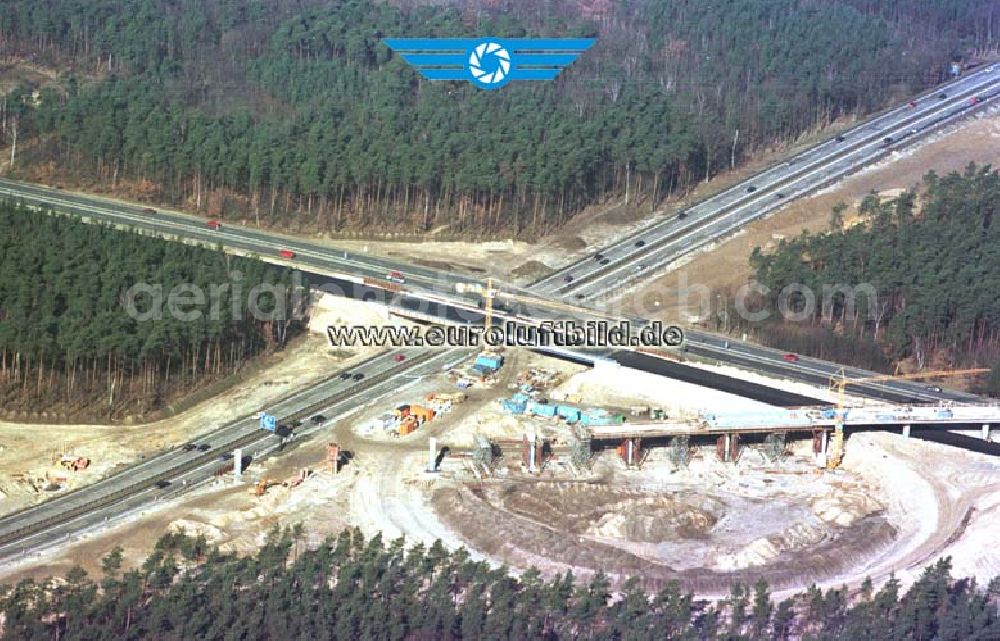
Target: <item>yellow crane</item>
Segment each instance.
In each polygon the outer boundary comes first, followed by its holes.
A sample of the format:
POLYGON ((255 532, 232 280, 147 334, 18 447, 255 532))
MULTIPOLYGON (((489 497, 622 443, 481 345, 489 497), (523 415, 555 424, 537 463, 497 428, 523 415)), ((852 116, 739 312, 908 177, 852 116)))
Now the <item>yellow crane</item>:
POLYGON ((843 433, 843 424, 844 410, 846 403, 846 386, 853 384, 895 380, 916 380, 930 378, 964 376, 984 373, 991 370, 983 368, 977 368, 957 370, 938 370, 902 375, 878 375, 860 378, 848 379, 844 368, 840 368, 839 372, 830 378, 830 388, 837 392, 837 410, 835 418, 835 424, 834 435, 827 461, 827 469, 833 469, 838 467, 842 459, 844 442, 843 433))

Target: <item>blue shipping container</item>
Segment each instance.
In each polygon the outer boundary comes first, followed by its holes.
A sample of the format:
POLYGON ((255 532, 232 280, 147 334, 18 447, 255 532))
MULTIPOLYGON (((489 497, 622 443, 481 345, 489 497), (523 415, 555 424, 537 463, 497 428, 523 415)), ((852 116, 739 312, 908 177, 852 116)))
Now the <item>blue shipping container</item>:
POLYGON ((532 401, 533 402, 529 402, 530 409, 528 411, 532 414, 538 416, 551 417, 556 415, 556 407, 552 405, 549 405, 532 401))
POLYGON ((576 422, 580 420, 581 413, 579 408, 568 406, 558 406, 556 409, 556 414, 560 417, 565 419, 569 422, 576 422))
POLYGON ((624 421, 624 415, 612 415, 605 412, 601 413, 586 412, 581 415, 581 421, 583 425, 588 426, 611 425, 621 425, 624 421))
POLYGON ((524 414, 526 409, 526 402, 520 402, 509 399, 504 399, 501 403, 503 411, 512 414, 524 414))
POLYGON ((502 365, 503 361, 502 357, 498 356, 481 355, 476 359, 475 364, 484 366, 493 370, 498 370, 502 365))

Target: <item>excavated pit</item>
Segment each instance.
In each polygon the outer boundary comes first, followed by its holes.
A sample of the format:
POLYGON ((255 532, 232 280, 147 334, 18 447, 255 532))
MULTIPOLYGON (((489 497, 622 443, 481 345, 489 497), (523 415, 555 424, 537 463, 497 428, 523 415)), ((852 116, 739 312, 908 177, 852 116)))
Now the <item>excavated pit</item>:
POLYGON ((587 535, 643 543, 660 543, 682 539, 704 538, 712 526, 716 524, 724 508, 722 503, 708 497, 683 497, 675 495, 662 495, 638 491, 630 493, 599 485, 567 484, 558 486, 557 493, 548 492, 538 486, 510 484, 500 491, 500 506, 521 517, 543 523, 575 535, 587 535))
POLYGON ((571 570, 579 577, 601 571, 618 578, 637 576, 653 591, 673 580, 700 594, 725 593, 734 581, 752 582, 763 576, 774 589, 825 580, 892 545, 897 532, 882 515, 882 507, 861 488, 843 484, 832 493, 830 486, 808 478, 789 491, 747 491, 746 487, 711 486, 699 483, 658 485, 612 479, 597 481, 547 481, 528 479, 498 480, 436 489, 431 501, 439 517, 475 549, 517 567, 535 566, 552 573, 571 570))

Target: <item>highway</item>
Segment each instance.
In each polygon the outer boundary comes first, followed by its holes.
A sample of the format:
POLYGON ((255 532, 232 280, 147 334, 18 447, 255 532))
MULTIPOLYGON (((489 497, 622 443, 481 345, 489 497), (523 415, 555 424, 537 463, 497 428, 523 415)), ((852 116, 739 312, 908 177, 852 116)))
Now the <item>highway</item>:
MULTIPOLYGON (((211 229, 204 218, 167 210, 158 209, 156 214, 143 213, 144 206, 100 197, 73 193, 41 185, 36 185, 0 178, 0 195, 36 206, 43 206, 57 212, 71 214, 94 221, 152 231, 166 238, 212 245, 218 245, 276 263, 291 264, 308 264, 357 276, 358 283, 362 278, 385 279, 389 272, 400 267, 398 262, 370 255, 336 250, 303 240, 225 220, 221 221, 218 229, 211 229), (284 248, 295 252, 295 259, 291 261, 281 259, 277 253, 284 248)), ((406 264, 405 269, 408 282, 412 284, 423 284, 433 289, 445 282, 469 281, 469 278, 458 278, 439 271, 406 264)))
MULTIPOLYGON (((732 376, 678 362, 678 354, 667 351, 666 357, 646 352, 611 348, 538 349, 536 350, 590 365, 600 359, 613 361, 623 366, 730 393, 780 407, 790 407, 823 403, 821 399, 784 391, 768 385, 747 381, 734 372, 732 376)), ((729 365, 774 377, 826 387, 843 371, 848 380, 872 376, 868 371, 802 356, 795 363, 784 360, 784 352, 707 333, 689 331, 686 336, 686 355, 695 357, 709 365, 729 365)), ((378 297, 393 313, 420 321, 454 324, 482 324, 482 312, 472 304, 464 301, 430 301, 425 298, 408 294, 385 295, 383 291, 378 297)), ((848 385, 848 394, 892 402, 915 403, 931 403, 943 401, 966 403, 983 401, 979 396, 944 389, 940 392, 929 390, 929 384, 910 381, 875 381, 848 385)), ((495 322, 508 321, 517 324, 537 323, 537 318, 545 318, 543 310, 520 304, 511 311, 494 310, 495 322)), ((350 287, 350 283, 318 274, 310 274, 310 282, 332 285, 344 295, 362 300, 375 294, 373 289, 363 286, 350 287)))
MULTIPOLYGON (((191 443, 210 446, 204 451, 179 447, 159 454, 95 483, 75 491, 59 495, 43 503, 0 518, 0 562, 12 562, 52 544, 78 538, 88 529, 100 527, 158 501, 166 500, 214 477, 216 470, 232 461, 233 448, 242 447, 244 456, 260 456, 277 448, 280 438, 260 428, 257 419, 242 417, 191 443)), ((430 352, 413 350, 393 350, 350 368, 350 374, 364 374, 362 379, 335 377, 284 400, 267 410, 283 420, 302 419, 304 424, 293 433, 298 438, 325 427, 327 423, 365 404, 392 393, 400 388, 400 377, 427 375, 457 362, 468 354, 455 350, 430 352), (308 419, 318 413, 328 418, 315 424, 308 419), (397 362, 394 357, 401 352, 409 355, 405 361, 397 362)))
MULTIPOLYGON (((794 363, 784 360, 785 352, 715 334, 687 330, 684 355, 694 357, 710 365, 728 365, 770 376, 828 388, 832 379, 844 374, 849 380, 871 377, 873 372, 799 355, 794 363)), ((624 366, 669 377, 783 407, 816 404, 821 400, 750 382, 736 376, 727 376, 678 362, 676 352, 665 358, 654 354, 627 349, 603 348, 561 349, 558 356, 592 364, 596 359, 612 360, 624 366)), ((328 285, 343 295, 361 300, 373 297, 396 313, 421 321, 439 321, 454 324, 483 324, 483 315, 474 302, 437 297, 433 300, 409 292, 392 294, 317 273, 309 274, 309 280, 321 289, 328 285)), ((873 381, 848 385, 848 392, 853 395, 894 402, 932 403, 944 400, 955 402, 978 402, 983 399, 975 395, 944 389, 940 392, 932 391, 928 382, 900 381, 873 381)), ((495 322, 508 321, 518 324, 537 324, 539 320, 552 317, 548 307, 519 303, 504 309, 494 309, 495 322)), ((592 310, 584 310, 576 319, 591 319, 598 314, 592 310)), ((646 323, 640 318, 629 318, 639 327, 646 323)))
POLYGON ((903 105, 813 147, 675 215, 656 221, 626 238, 599 249, 533 283, 531 289, 537 293, 570 297, 577 301, 592 301, 614 297, 624 286, 641 278, 648 279, 658 270, 784 205, 792 199, 808 194, 864 167, 883 159, 896 150, 967 114, 997 102, 1000 95, 1000 67, 1000 63, 967 75, 916 98, 914 106, 903 105))
MULTIPOLYGON (((469 276, 452 274, 357 253, 334 250, 314 243, 223 220, 220 230, 210 229, 203 218, 161 210, 155 215, 143 213, 143 206, 0 179, 0 193, 28 203, 98 221, 149 230, 172 239, 215 245, 332 278, 329 282, 338 293, 377 300, 386 298, 386 291, 365 285, 366 279, 384 282, 387 273, 396 268, 406 273, 407 306, 426 308, 441 304, 453 306, 449 313, 475 320, 479 295, 455 293, 456 284, 475 280, 469 276), (288 248, 296 253, 294 260, 279 259, 277 252, 288 248)), ((714 218, 711 226, 696 232, 702 240, 740 223, 740 215, 757 215, 751 202, 784 203, 800 194, 789 190, 781 200, 774 197, 775 185, 791 177, 802 182, 798 189, 809 191, 804 185, 812 179, 830 180, 830 175, 817 170, 824 160, 847 164, 872 152, 887 127, 924 127, 923 133, 942 117, 941 110, 963 110, 969 96, 997 86, 997 68, 989 67, 958 79, 918 98, 915 106, 896 108, 843 134, 844 143, 834 140, 823 143, 750 180, 758 189, 750 195, 745 182, 695 207, 710 213, 732 207, 735 220, 714 218), (949 97, 943 100, 936 98, 942 91, 949 97)), ((780 352, 705 332, 690 331, 687 346, 689 354, 709 360, 824 386, 840 370, 837 364, 802 357, 795 364, 784 361, 780 352)), ((500 285, 504 293, 518 297, 523 302, 507 305, 516 317, 596 319, 608 317, 604 311, 581 306, 578 301, 564 302, 544 290, 552 281, 539 283, 539 290, 500 285)), ((931 402, 944 399, 960 401, 975 399, 970 395, 931 392, 926 384, 906 382, 880 382, 858 387, 861 394, 896 401, 931 402)), ((658 260, 688 242, 690 238, 661 247, 649 242, 644 248, 654 252, 658 260)), ((641 234, 670 236, 677 218, 655 224, 641 234)), ((640 367, 661 368, 661 360, 646 356, 631 356, 640 367)), ((634 241, 614 245, 627 256, 634 254, 634 241)), ((861 378, 871 373, 849 368, 848 377, 861 378)), ((629 273, 609 264, 614 269, 613 280, 629 273)), ((686 217, 685 225, 702 219, 693 214, 686 217)), ((610 259, 611 247, 602 252, 610 259)), ((600 275, 593 283, 605 283, 600 275)), ((588 264, 599 262, 587 257, 588 264)))
MULTIPOLYGON (((153 231, 171 239, 223 246, 231 250, 300 268, 316 288, 354 298, 386 302, 411 312, 422 311, 429 317, 472 323, 482 322, 481 296, 455 294, 455 284, 470 281, 467 277, 393 263, 363 255, 334 251, 307 241, 297 240, 240 225, 224 224, 220 230, 212 230, 198 217, 160 211, 157 215, 143 214, 141 206, 86 195, 74 194, 47 187, 0 179, 0 193, 27 203, 99 221, 153 231), (398 295, 364 283, 366 278, 383 282, 389 268, 402 269, 407 277, 404 294, 398 295), (290 248, 297 252, 293 261, 285 261, 275 256, 280 248, 290 248)), ((687 348, 690 355, 771 375, 826 386, 840 365, 803 357, 796 363, 785 362, 779 351, 705 332, 687 331, 687 348)), ((594 320, 608 317, 604 311, 550 300, 524 289, 508 288, 502 291, 517 298, 517 302, 499 303, 494 311, 497 318, 517 320, 563 318, 594 320)), ((945 391, 941 393, 930 392, 926 385, 910 382, 880 382, 857 388, 859 395, 899 402, 969 401, 977 397, 945 391)), ((600 353, 635 367, 700 384, 710 384, 709 378, 699 370, 642 354, 606 350, 600 353)), ((800 397, 797 402, 779 392, 769 396, 747 386, 744 393, 763 401, 781 405, 813 403, 817 400, 800 397)), ((871 373, 849 367, 847 374, 852 378, 866 377, 871 373)), ((622 317, 641 324, 643 319, 622 317)), ((740 393, 729 384, 725 390, 740 393)))
MULTIPOLYGON (((897 108, 843 134, 843 141, 827 141, 687 211, 683 223, 676 217, 656 223, 630 239, 601 251, 608 265, 590 256, 530 288, 503 287, 519 302, 499 305, 495 317, 523 322, 553 317, 592 319, 606 317, 603 312, 576 304, 619 287, 639 270, 647 277, 654 264, 665 264, 677 256, 826 183, 967 112, 968 96, 997 90, 994 71, 982 70, 919 98, 916 106, 897 108), (554 302, 556 295, 565 295, 565 273, 579 273, 570 304, 554 302), (635 271, 637 249, 650 267, 635 271), (882 143, 887 130, 894 133, 891 144, 882 143), (942 90, 948 98, 936 98, 942 90)), ((221 229, 210 229, 203 219, 176 212, 144 213, 143 206, 0 179, 0 193, 25 202, 95 221, 144 229, 174 240, 214 245, 303 269, 315 285, 361 299, 382 299, 398 313, 416 313, 452 322, 481 322, 480 296, 456 294, 455 284, 475 279, 336 249, 222 220, 221 229), (391 296, 367 279, 382 281, 395 268, 406 273, 406 293, 391 296), (295 258, 287 262, 276 255, 283 249, 294 251, 295 258)), ((217 469, 227 463, 235 446, 256 457, 277 448, 279 438, 261 430, 253 418, 244 416, 193 442, 208 448, 177 448, 157 455, 94 484, 0 519, 0 561, 13 562, 52 544, 67 541, 161 501, 165 501, 211 478, 217 469)), ((299 393, 268 409, 285 420, 320 413, 335 417, 398 389, 400 376, 421 376, 459 359, 462 354, 453 350, 407 350, 411 357, 399 364, 392 357, 394 350, 351 369, 365 375, 360 381, 337 377, 299 393)), ((774 376, 826 386, 841 366, 803 356, 795 362, 784 361, 781 352, 703 332, 688 332, 686 353, 709 363, 728 364, 774 376)), ((572 351, 582 362, 609 359, 625 366, 727 391, 780 406, 813 405, 820 401, 637 351, 606 349, 572 351)), ((975 401, 978 397, 951 392, 935 393, 921 383, 897 382, 868 383, 851 391, 896 402, 975 401)), ((848 378, 861 378, 871 373, 846 367, 848 378)), ((324 427, 305 422, 297 436, 324 427)))

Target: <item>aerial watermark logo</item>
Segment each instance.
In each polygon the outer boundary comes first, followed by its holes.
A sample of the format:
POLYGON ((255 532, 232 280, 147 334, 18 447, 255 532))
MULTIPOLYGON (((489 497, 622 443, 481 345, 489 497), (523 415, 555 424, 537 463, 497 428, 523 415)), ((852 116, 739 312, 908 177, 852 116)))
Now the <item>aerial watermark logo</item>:
POLYGON ((503 39, 489 37, 480 39, 386 39, 385 43, 425 77, 432 80, 466 80, 483 89, 499 89, 514 80, 552 80, 567 66, 595 43, 597 39, 503 39))

